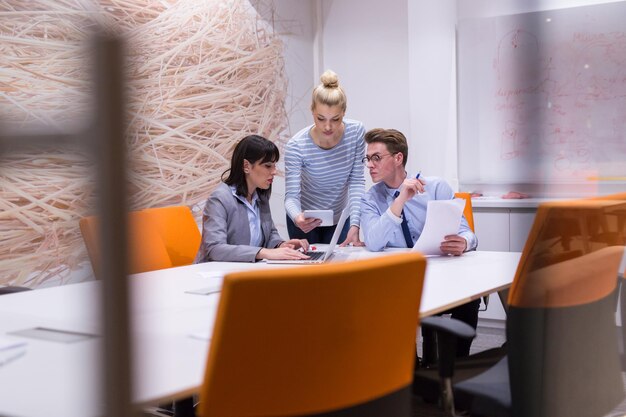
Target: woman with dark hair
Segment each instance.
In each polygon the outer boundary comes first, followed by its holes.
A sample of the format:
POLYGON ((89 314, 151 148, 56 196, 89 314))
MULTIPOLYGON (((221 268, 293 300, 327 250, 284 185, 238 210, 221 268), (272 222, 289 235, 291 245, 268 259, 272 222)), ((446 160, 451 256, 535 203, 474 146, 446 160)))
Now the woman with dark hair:
POLYGON ((293 239, 285 242, 277 232, 271 216, 269 201, 273 179, 276 173, 276 163, 279 158, 279 151, 274 143, 258 135, 248 135, 237 144, 232 155, 230 168, 222 174, 222 182, 213 192, 207 200, 203 213, 203 228, 201 245, 194 262, 221 261, 252 262, 262 259, 308 259, 306 255, 297 249, 308 250, 308 241, 304 239, 293 239))

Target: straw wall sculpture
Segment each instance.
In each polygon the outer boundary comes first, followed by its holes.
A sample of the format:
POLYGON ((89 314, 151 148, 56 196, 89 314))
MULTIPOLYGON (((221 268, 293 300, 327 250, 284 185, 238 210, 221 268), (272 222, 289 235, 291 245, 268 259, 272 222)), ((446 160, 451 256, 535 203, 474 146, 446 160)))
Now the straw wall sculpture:
MULTIPOLYGON (((247 133, 258 133, 276 141, 286 126, 284 104, 286 85, 283 69, 282 44, 267 23, 261 20, 247 0, 113 0, 94 2, 75 0, 38 0, 0 2, 0 122, 20 127, 44 124, 60 128, 88 123, 90 116, 89 52, 85 43, 96 22, 125 36, 128 51, 129 149, 131 208, 139 208, 179 204, 200 205, 219 182, 221 173, 227 168, 233 144, 247 133)), ((34 287, 59 274, 66 274, 87 260, 78 225, 78 218, 94 212, 93 166, 89 161, 87 149, 77 150, 60 149, 46 150, 19 149, 2 154, 0 162, 0 284, 14 284, 34 287)))

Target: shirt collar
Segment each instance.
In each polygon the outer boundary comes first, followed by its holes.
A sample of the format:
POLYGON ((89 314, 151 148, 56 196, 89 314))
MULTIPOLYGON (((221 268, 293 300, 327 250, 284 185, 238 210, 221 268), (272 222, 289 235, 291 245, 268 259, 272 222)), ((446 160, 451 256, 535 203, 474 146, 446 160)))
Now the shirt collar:
MULTIPOLYGON (((386 192, 389 197, 394 198, 394 194, 401 189, 399 188, 393 188, 389 187, 384 183, 383 183, 386 192)), ((405 172, 405 179, 406 179, 408 175, 406 171, 405 172)))
POLYGON ((248 202, 246 198, 237 194, 237 190, 235 186, 231 185, 230 184, 230 189, 233 196, 245 204, 249 204, 253 207, 255 207, 259 199, 257 191, 255 190, 252 196, 252 201, 248 202))

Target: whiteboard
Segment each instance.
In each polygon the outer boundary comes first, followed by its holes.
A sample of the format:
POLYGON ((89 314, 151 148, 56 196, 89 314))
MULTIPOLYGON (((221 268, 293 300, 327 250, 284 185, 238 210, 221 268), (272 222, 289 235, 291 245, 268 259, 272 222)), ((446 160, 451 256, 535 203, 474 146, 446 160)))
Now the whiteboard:
POLYGON ((626 2, 606 4, 461 21, 457 24, 457 54, 459 134, 459 179, 462 184, 536 184, 565 182, 570 183, 604 180, 626 182, 626 2))

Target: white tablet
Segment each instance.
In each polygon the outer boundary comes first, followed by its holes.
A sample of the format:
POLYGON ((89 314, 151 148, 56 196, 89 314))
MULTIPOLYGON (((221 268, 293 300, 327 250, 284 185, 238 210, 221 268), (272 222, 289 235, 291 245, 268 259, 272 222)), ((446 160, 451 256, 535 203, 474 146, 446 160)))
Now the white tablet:
POLYGON ((322 220, 321 226, 333 226, 333 210, 304 210, 304 218, 317 218, 322 220))

